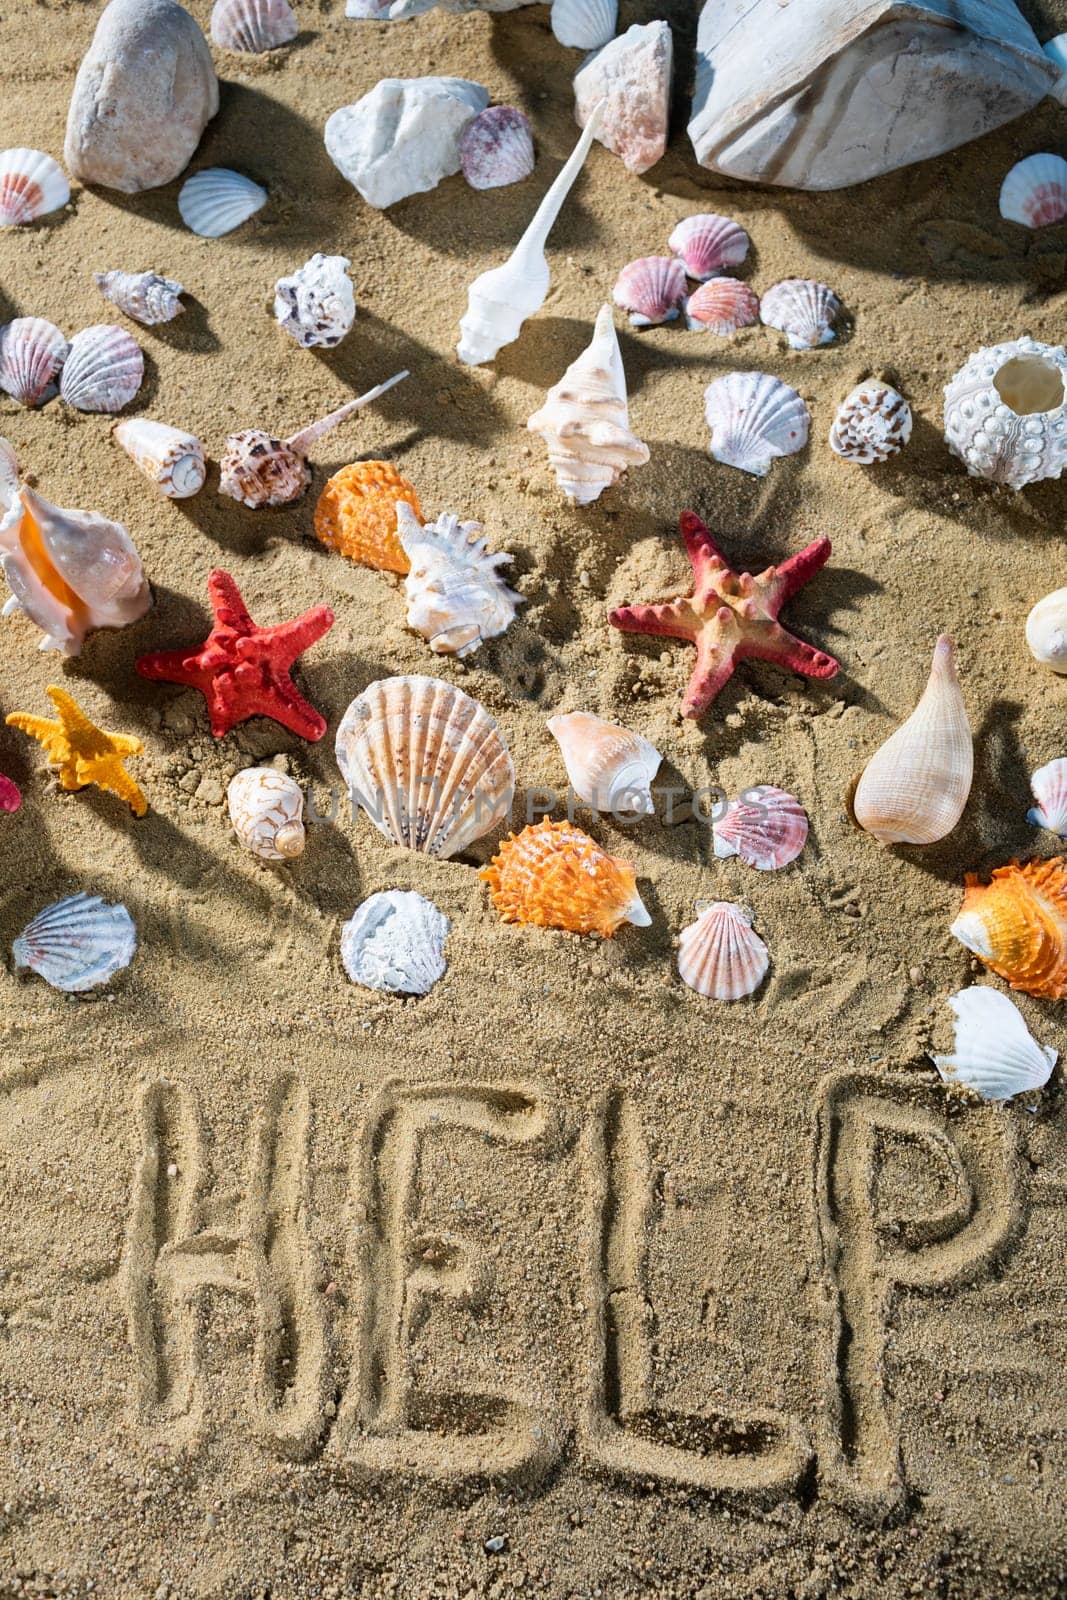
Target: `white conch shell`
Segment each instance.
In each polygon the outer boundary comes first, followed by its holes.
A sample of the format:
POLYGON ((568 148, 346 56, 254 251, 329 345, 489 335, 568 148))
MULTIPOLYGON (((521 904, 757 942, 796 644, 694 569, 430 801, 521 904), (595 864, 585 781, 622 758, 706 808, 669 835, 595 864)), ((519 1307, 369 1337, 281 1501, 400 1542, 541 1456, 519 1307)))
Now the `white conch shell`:
POLYGON ((527 228, 506 263, 479 276, 468 289, 468 307, 460 323, 461 336, 456 351, 463 363, 477 365, 492 361, 500 349, 517 339, 525 319, 538 311, 543 304, 550 284, 550 271, 544 250, 549 232, 585 160, 599 126, 606 101, 601 101, 593 110, 575 148, 543 198, 527 228))
POLYGON ((1059 478, 1067 462, 1067 351, 1061 346, 1050 346, 1024 336, 1008 343, 982 349, 972 356, 945 387, 945 437, 950 450, 964 462, 969 473, 1017 489, 1046 478, 1059 478))
POLYGON ((123 904, 106 904, 101 898, 80 893, 44 908, 12 943, 16 968, 31 968, 53 987, 68 992, 82 992, 106 983, 112 975, 129 965, 136 950, 136 929, 129 912, 123 904))
POLYGON ((550 15, 550 27, 557 41, 567 47, 590 51, 599 49, 614 37, 617 24, 618 0, 552 0, 550 15))
POLYGON ((276 861, 295 858, 303 853, 306 839, 303 817, 304 797, 299 785, 291 778, 273 767, 254 767, 237 773, 228 785, 227 799, 231 822, 239 843, 248 851, 263 860, 276 861))
POLYGON ((1063 838, 1067 838, 1067 758, 1057 758, 1038 769, 1031 776, 1031 791, 1038 804, 1027 812, 1027 820, 1035 826, 1046 828, 1063 838))
POLYGON ((1028 615, 1025 627, 1026 642, 1035 660, 1059 673, 1067 673, 1067 587, 1052 592, 1037 602, 1028 615))
POLYGON ((316 252, 293 274, 280 278, 275 285, 274 316, 280 325, 303 347, 333 348, 340 343, 352 326, 356 313, 353 286, 346 272, 349 262, 347 257, 316 252))
POLYGON ((267 190, 242 174, 223 168, 209 168, 198 171, 185 181, 178 195, 178 208, 184 224, 199 237, 218 238, 236 229, 264 206, 268 198, 267 190))
POLYGON ((185 310, 179 297, 185 292, 181 283, 151 271, 128 273, 119 270, 94 274, 94 281, 104 297, 134 320, 145 326, 155 326, 172 320, 185 310))
POLYGON ((698 920, 681 932, 677 960, 679 973, 685 983, 704 997, 727 1001, 737 1000, 755 991, 763 981, 769 967, 769 954, 766 944, 752 929, 752 912, 731 902, 715 902, 698 908, 698 920))
POLYGON ((654 811, 650 785, 661 763, 662 756, 648 739, 624 727, 588 713, 575 712, 556 716, 548 720, 547 727, 559 746, 570 783, 578 798, 598 811, 648 815, 654 811))
POLYGON ((626 383, 611 307, 604 305, 598 315, 592 341, 549 392, 543 406, 528 419, 527 428, 542 433, 559 486, 574 503, 584 506, 596 500, 604 489, 616 483, 628 468, 648 462, 649 448, 630 431, 626 383))
POLYGON ((206 462, 203 446, 194 435, 158 422, 140 418, 132 418, 118 423, 114 430, 116 440, 145 475, 154 482, 165 496, 172 499, 183 499, 193 496, 202 488, 206 475, 206 462))
POLYGON ((361 904, 342 930, 340 952, 346 972, 353 983, 393 993, 426 995, 448 968, 443 952, 451 924, 433 903, 417 892, 394 890, 374 894, 361 904))
POLYGON ((853 798, 853 811, 858 824, 882 843, 931 844, 944 838, 956 826, 968 801, 973 775, 973 743, 964 700, 957 677, 951 639, 943 634, 937 641, 927 687, 913 713, 877 751, 863 771, 853 798))
POLYGON ((966 1087, 987 1101, 1004 1102, 1025 1091, 1043 1088, 1059 1058, 1053 1047, 1039 1045, 1032 1036, 1019 1009, 1007 995, 987 985, 973 985, 949 997, 947 1003, 955 1016, 953 1054, 944 1056, 930 1055, 945 1084, 966 1087))
POLYGON ((461 522, 454 514, 444 513, 433 523, 421 524, 406 501, 397 502, 397 537, 411 565, 405 581, 408 626, 425 637, 435 653, 467 656, 484 641, 504 633, 523 598, 503 582, 499 569, 512 562, 510 553, 488 554, 486 539, 477 537, 483 526, 477 522, 461 522))

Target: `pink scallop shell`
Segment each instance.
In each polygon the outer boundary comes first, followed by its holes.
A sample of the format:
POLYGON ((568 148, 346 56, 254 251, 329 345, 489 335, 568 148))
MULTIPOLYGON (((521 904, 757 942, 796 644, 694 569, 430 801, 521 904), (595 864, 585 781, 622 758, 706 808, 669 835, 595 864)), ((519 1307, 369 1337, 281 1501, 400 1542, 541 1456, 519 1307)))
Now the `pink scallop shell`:
POLYGON ((679 261, 666 257, 655 256, 636 259, 621 270, 613 290, 613 298, 616 305, 628 312, 633 326, 644 327, 660 324, 677 317, 686 293, 685 271, 679 261))
POLYGON ((689 329, 707 331, 722 336, 730 336, 741 328, 753 325, 759 320, 759 301, 757 295, 747 284, 730 277, 720 277, 704 282, 685 303, 689 329))
POLYGON ((17 785, 5 775, 0 774, 0 812, 12 813, 18 810, 21 804, 21 793, 17 785))
POLYGON ((762 871, 776 870, 795 860, 803 850, 809 831, 808 818, 796 798, 787 792, 770 785, 759 785, 748 789, 730 803, 724 816, 713 824, 714 853, 721 858, 736 855, 748 865, 762 871))
POLYGON ((36 407, 55 392, 54 380, 68 355, 69 347, 61 331, 44 318, 21 317, 0 328, 0 388, 25 407, 36 407))
POLYGON ((730 902, 715 902, 701 908, 697 921, 681 932, 677 961, 680 976, 687 985, 706 998, 734 1001, 754 992, 762 982, 769 968, 769 954, 766 944, 753 930, 751 913, 730 902))
POLYGON ((521 181, 533 172, 535 161, 533 138, 529 120, 521 111, 509 106, 492 106, 477 115, 465 127, 460 144, 460 161, 466 181, 476 190, 487 190, 521 181))
POLYGON ((1037 805, 1028 811, 1027 818, 1033 825, 1049 829, 1063 838, 1067 838, 1067 758, 1057 758, 1035 771, 1031 778, 1031 790, 1037 805))
POLYGON ((742 227, 727 217, 712 213, 692 215, 678 223, 668 241, 669 250, 680 258, 689 277, 702 281, 712 278, 725 268, 738 265, 745 260, 749 247, 749 237, 742 227))

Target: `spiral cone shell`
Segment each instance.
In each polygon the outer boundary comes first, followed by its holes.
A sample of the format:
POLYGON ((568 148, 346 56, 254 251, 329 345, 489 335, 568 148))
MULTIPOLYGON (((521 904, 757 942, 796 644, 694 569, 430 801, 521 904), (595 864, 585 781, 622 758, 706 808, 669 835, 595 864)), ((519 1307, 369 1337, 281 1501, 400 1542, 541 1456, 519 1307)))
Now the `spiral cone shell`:
POLYGON ((568 822, 553 822, 547 818, 508 837, 493 861, 478 874, 489 884, 491 898, 503 921, 561 929, 580 934, 598 933, 607 939, 625 922, 647 927, 651 919, 637 892, 633 864, 608 854, 588 835, 568 822))
POLYGON ((1013 988, 1041 998, 1058 999, 1067 996, 1067 862, 1062 858, 1031 861, 1024 865, 1014 863, 994 871, 989 885, 982 885, 975 874, 967 874, 962 908, 950 929, 954 936, 1013 988))
POLYGON ((114 437, 139 468, 170 499, 183 499, 193 496, 202 488, 206 475, 206 464, 203 446, 194 435, 161 423, 139 418, 132 418, 117 424, 114 437))

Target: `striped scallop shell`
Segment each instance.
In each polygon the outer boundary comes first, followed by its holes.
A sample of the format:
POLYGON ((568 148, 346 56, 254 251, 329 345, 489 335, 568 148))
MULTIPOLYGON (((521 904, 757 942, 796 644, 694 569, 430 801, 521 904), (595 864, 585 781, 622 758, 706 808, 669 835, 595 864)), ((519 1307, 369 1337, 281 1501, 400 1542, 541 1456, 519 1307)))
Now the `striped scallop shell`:
POLYGON ((681 933, 677 960, 679 973, 685 983, 704 997, 728 1001, 737 1000, 755 991, 763 981, 769 966, 769 955, 766 944, 752 929, 752 913, 730 902, 714 902, 699 909, 698 919, 681 933))
POLYGON ((598 50, 616 35, 618 0, 552 0, 550 15, 551 30, 557 41, 567 47, 590 51, 598 50))
POLYGON ((746 258, 750 242, 745 230, 729 218, 718 214, 706 213, 685 218, 676 225, 668 241, 669 250, 680 258, 688 277, 704 282, 718 274, 725 268, 740 265, 746 258))
POLYGON ((55 378, 67 357, 70 347, 61 331, 45 318, 21 317, 0 328, 0 387, 10 396, 26 407, 36 407, 56 392, 55 378))
POLYGON ((1021 161, 1011 168, 1004 179, 1000 191, 999 206, 1001 217, 1034 230, 1060 222, 1067 216, 1067 160, 1057 154, 1037 153, 1021 161))
POLYGON ((145 326, 154 326, 172 320, 185 310, 179 298, 184 291, 182 284, 151 271, 136 273, 110 271, 94 274, 94 281, 104 297, 135 321, 145 326))
POLYGON ((59 391, 67 403, 84 412, 117 413, 134 399, 143 382, 144 362, 140 347, 130 334, 115 325, 102 324, 86 328, 74 336, 62 372, 59 391))
POLYGON ((840 308, 840 301, 834 292, 826 285, 810 280, 790 279, 777 283, 762 296, 760 316, 763 323, 786 334, 789 345, 794 349, 808 349, 834 341, 833 322, 840 308))
POLYGON ((1058 999, 1067 997, 1067 860, 1054 858, 1046 860, 1032 860, 1024 865, 1014 862, 993 872, 990 884, 982 885, 976 875, 967 873, 962 908, 950 930, 957 939, 1013 988, 1041 998, 1058 999))
POLYGON ((716 856, 724 858, 736 855, 748 865, 762 871, 776 870, 795 860, 804 848, 808 834, 808 819, 798 800, 789 793, 771 785, 759 785, 747 789, 731 802, 722 818, 713 822, 713 845, 716 856))
POLYGON ((807 442, 810 418, 806 404, 791 387, 771 375, 739 370, 714 381, 705 390, 706 418, 712 433, 710 451, 714 459, 757 476, 765 476, 775 458, 787 456, 800 451, 807 442))
POLYGON ((65 205, 70 197, 69 183, 58 163, 45 152, 20 146, 0 152, 0 226, 27 224, 65 205))
POLYGON ((443 951, 451 924, 433 903, 417 892, 393 890, 373 894, 359 906, 351 919, 343 927, 339 949, 345 970, 352 982, 386 992, 424 996, 448 970, 443 951))
POLYGON ((1037 804, 1027 812, 1027 820, 1035 826, 1048 829, 1063 838, 1067 838, 1067 758, 1057 758, 1034 772, 1031 778, 1031 791, 1037 804))
POLYGON ((670 258, 653 256, 634 260, 621 270, 613 290, 614 303, 628 313, 633 327, 645 327, 660 324, 677 317, 686 293, 685 273, 681 263, 670 258))
POLYGON ((210 30, 212 41, 221 48, 240 53, 262 53, 290 42, 298 35, 298 23, 288 0, 217 0, 211 13, 210 30))
POLYGON ((953 1054, 931 1057, 944 1082, 951 1087, 963 1087, 992 1102, 1005 1102, 1020 1093, 1044 1087, 1059 1057, 1055 1048, 1038 1044, 1029 1031, 1024 1018, 1010 998, 994 988, 976 984, 949 997, 947 1003, 955 1015, 953 1054))
POLYGON ((45 908, 27 926, 12 945, 16 968, 31 968, 53 987, 68 992, 82 992, 102 985, 117 972, 128 966, 136 950, 136 930, 129 912, 122 904, 107 905, 101 898, 80 893, 45 908))
POLYGON ((885 460, 900 451, 911 437, 912 415, 907 401, 896 390, 882 382, 868 380, 855 387, 845 398, 839 407, 829 434, 829 443, 834 452, 843 458, 864 464, 885 460))
POLYGON ((183 221, 189 229, 200 237, 217 238, 235 230, 265 205, 268 197, 266 190, 252 180, 230 169, 210 168, 195 173, 183 184, 178 196, 178 208, 183 221))
POLYGON ((459 149, 462 170, 469 186, 481 191, 508 185, 523 180, 532 173, 536 161, 530 121, 521 111, 509 106, 493 106, 482 111, 469 122, 463 132, 459 149))
POLYGON ((569 822, 553 822, 547 818, 507 838, 496 856, 479 874, 489 885, 491 899, 504 922, 561 929, 579 934, 597 933, 608 939, 626 922, 647 927, 651 919, 637 892, 634 867, 629 861, 609 855, 591 837, 569 822))
POLYGON ((687 323, 690 330, 709 331, 720 336, 728 337, 742 328, 755 324, 759 318, 759 299, 751 288, 739 280, 729 277, 716 277, 702 284, 686 302, 687 323))
POLYGON ((300 786, 290 777, 273 767, 255 767, 239 771, 227 786, 227 803, 234 832, 242 847, 262 860, 277 861, 296 858, 304 852, 306 835, 303 820, 304 797, 300 786))

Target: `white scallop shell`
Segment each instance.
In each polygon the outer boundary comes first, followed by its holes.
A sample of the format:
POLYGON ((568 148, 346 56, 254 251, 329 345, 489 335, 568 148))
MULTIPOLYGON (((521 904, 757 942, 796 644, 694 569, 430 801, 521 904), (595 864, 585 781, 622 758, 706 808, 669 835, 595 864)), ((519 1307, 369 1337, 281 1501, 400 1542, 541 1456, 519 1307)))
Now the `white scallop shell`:
POLYGON ((346 972, 353 983, 393 993, 425 995, 448 970, 443 952, 451 924, 432 902, 416 892, 393 890, 374 894, 361 904, 342 930, 340 952, 346 972))
POLYGON ((662 756, 649 740, 622 726, 588 713, 575 712, 553 717, 547 723, 548 730, 558 743, 572 789, 578 798, 598 811, 648 815, 654 811, 650 785, 661 763, 662 756))
POLYGON ((263 860, 278 861, 295 858, 303 853, 305 846, 305 829, 303 823, 304 796, 300 786, 291 778, 273 767, 254 767, 237 773, 228 785, 227 800, 231 822, 239 843, 252 854, 263 860))
POLYGON ((435 653, 468 656, 482 643, 505 632, 523 598, 505 584, 499 570, 514 559, 508 553, 489 554, 486 539, 477 537, 483 526, 476 522, 462 522, 450 512, 440 515, 435 523, 421 524, 406 501, 397 503, 397 536, 411 566, 405 581, 408 626, 426 638, 435 653))
POLYGON ((252 180, 232 170, 221 168, 208 168, 197 172, 185 181, 178 195, 178 208, 183 221, 190 230, 201 237, 216 238, 235 230, 265 205, 268 198, 267 191, 252 180))
POLYGON ((810 419, 807 406, 794 389, 775 377, 760 372, 738 371, 713 381, 705 391, 706 418, 712 433, 710 451, 715 460, 755 475, 766 476, 774 459, 798 452, 807 442, 810 419))
POLYGON ((1035 604, 1028 615, 1025 627, 1026 642, 1035 660, 1061 674, 1067 673, 1067 588, 1061 588, 1044 597, 1035 604))
POLYGON ((101 324, 84 329, 73 338, 61 375, 59 392, 67 403, 82 411, 104 413, 117 413, 134 399, 143 381, 144 361, 140 347, 129 333, 115 325, 101 324))
POLYGON ((737 266, 745 260, 750 245, 749 236, 743 228, 731 219, 715 213, 703 213, 682 219, 673 230, 668 241, 669 250, 680 258, 689 277, 701 281, 711 279, 728 267, 737 266))
POLYGON ((55 988, 69 992, 81 992, 100 986, 130 963, 136 950, 136 929, 128 910, 121 904, 107 905, 101 898, 81 893, 55 903, 38 914, 12 944, 16 968, 31 968, 55 988))
POLYGON ((614 38, 617 24, 618 0, 552 0, 550 15, 551 29, 558 42, 568 47, 589 51, 597 50, 614 38))
POLYGON ((1058 1051, 1035 1042, 1018 1007, 1004 993, 985 985, 973 985, 949 997, 947 1003, 955 1016, 953 1054, 930 1056, 946 1085, 966 1087, 988 1101, 1003 1102, 1020 1093, 1044 1087, 1058 1059, 1058 1051))
POLYGON ((195 495, 202 487, 206 477, 206 461, 203 447, 198 438, 190 433, 148 419, 132 418, 115 425, 115 438, 143 473, 152 480, 167 498, 182 499, 195 495))
POLYGON ((350 261, 344 256, 315 253, 292 275, 278 279, 275 285, 274 315, 279 324, 304 348, 332 348, 339 344, 351 328, 356 312, 352 283, 346 271, 350 261))
POLYGON ((945 437, 951 451, 964 462, 970 474, 1018 488, 1043 479, 1059 478, 1067 461, 1067 353, 1063 346, 1050 346, 1026 337, 977 351, 945 386, 945 437))
POLYGON ((184 291, 182 284, 151 271, 136 273, 110 271, 94 274, 94 280, 104 297, 132 319, 145 326, 154 326, 172 320, 185 310, 179 298, 184 291))
POLYGON ((752 929, 752 913, 730 902, 713 902, 700 910, 697 921, 683 930, 679 940, 678 971, 684 982, 704 997, 729 1001, 739 999, 755 991, 763 981, 769 966, 769 955, 766 944, 752 929))
POLYGON ((748 788, 729 804, 723 816, 712 823, 714 854, 722 859, 737 855, 746 864, 762 871, 773 871, 786 866, 798 857, 805 845, 809 829, 808 819, 798 800, 790 794, 772 785, 758 785, 748 788))
POLYGON ((1031 791, 1037 804, 1027 812, 1027 820, 1036 826, 1048 829, 1063 838, 1067 838, 1067 758, 1057 758, 1036 770, 1031 777, 1031 791))
POLYGON ((764 324, 785 333, 790 347, 796 349, 808 349, 834 341, 835 335, 832 324, 840 308, 840 300, 828 286, 812 280, 787 279, 773 286, 764 293, 761 300, 760 317, 764 324))
POLYGON ((56 377, 69 351, 69 346, 62 332, 45 318, 21 317, 0 328, 0 388, 24 406, 33 407, 41 404, 56 392, 56 377))
POLYGON ((895 389, 881 382, 869 380, 855 387, 839 406, 829 434, 829 443, 834 452, 846 459, 866 464, 887 459, 901 450, 911 436, 912 416, 908 403, 895 389))
POLYGON ((629 314, 632 326, 641 328, 661 324, 676 318, 686 295, 685 271, 678 259, 654 256, 639 258, 629 263, 620 271, 612 292, 614 303, 629 314))
POLYGON ((19 147, 0 151, 0 226, 19 225, 29 223, 65 205, 70 197, 69 183, 58 163, 46 153, 31 148, 19 147))
POLYGON ((297 20, 288 0, 216 0, 209 20, 212 41, 223 49, 245 53, 263 53, 292 41, 298 34, 297 20))
POLYGON ((1037 229, 1060 222, 1067 216, 1067 160, 1057 154, 1037 153, 1017 163, 1004 177, 999 196, 999 209, 1002 217, 1032 229, 1037 229))

